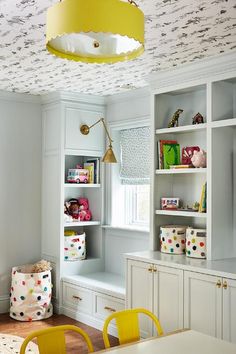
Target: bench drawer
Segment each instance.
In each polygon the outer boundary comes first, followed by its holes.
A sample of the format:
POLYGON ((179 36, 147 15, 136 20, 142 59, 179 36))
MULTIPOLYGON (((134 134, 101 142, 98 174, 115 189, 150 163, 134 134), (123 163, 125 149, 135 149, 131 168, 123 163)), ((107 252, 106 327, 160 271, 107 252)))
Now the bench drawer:
POLYGON ((63 304, 77 309, 85 313, 92 313, 93 301, 92 293, 91 291, 81 287, 72 285, 68 283, 64 282, 63 285, 63 304))
POLYGON ((110 296, 105 295, 101 294, 95 293, 95 313, 94 315, 100 318, 105 319, 111 314, 117 311, 120 311, 125 309, 125 307, 124 300, 110 296))

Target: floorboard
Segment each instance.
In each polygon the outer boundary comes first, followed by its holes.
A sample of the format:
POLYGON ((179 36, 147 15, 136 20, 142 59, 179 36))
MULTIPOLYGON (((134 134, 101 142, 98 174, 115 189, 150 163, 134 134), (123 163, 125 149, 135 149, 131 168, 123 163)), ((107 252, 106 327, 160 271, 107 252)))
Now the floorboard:
MULTIPOLYGON (((0 314, 0 333, 6 333, 20 336, 25 337, 31 332, 37 330, 54 326, 59 325, 67 324, 71 324, 76 325, 86 331, 90 338, 93 344, 95 352, 104 348, 102 336, 102 332, 84 324, 63 315, 54 315, 50 318, 46 320, 41 321, 27 322, 22 322, 11 319, 8 314, 0 314)), ((87 353, 86 345, 83 340, 80 336, 69 331, 66 336, 67 350, 67 354, 83 354, 87 353)), ((114 337, 110 336, 110 341, 112 346, 118 345, 118 340, 114 337)))

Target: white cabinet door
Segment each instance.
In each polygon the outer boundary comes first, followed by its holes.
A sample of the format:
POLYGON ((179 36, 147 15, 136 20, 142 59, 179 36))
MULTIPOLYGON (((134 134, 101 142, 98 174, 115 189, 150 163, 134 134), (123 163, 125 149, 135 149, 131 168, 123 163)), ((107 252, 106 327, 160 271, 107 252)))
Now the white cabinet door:
POLYGON ((223 292, 223 339, 231 342, 236 343, 236 280, 227 279, 223 279, 223 285, 224 285, 222 290, 223 292))
POLYGON ((179 329, 183 329, 183 271, 176 269, 163 266, 154 266, 154 313, 159 319, 163 329, 164 333, 167 333, 179 329))
MULTIPOLYGON (((138 261, 128 260, 127 265, 127 295, 126 304, 128 308, 134 308, 141 307, 152 311, 153 287, 153 275, 152 270, 148 271, 152 265, 148 263, 138 261)), ((150 320, 143 316, 140 320, 140 325, 142 337, 152 336, 152 324, 150 320)))
POLYGON ((184 275, 184 327, 189 328, 213 336, 220 338, 222 337, 222 290, 221 286, 222 282, 221 278, 215 276, 211 276, 193 272, 186 271, 184 275), (220 287, 216 286, 219 280, 220 287))
POLYGON ((104 116, 100 112, 96 112, 92 111, 82 110, 75 107, 66 107, 65 112, 65 149, 79 150, 86 151, 91 151, 95 153, 99 153, 103 154, 105 138, 104 133, 104 129, 101 122, 95 126, 91 129, 88 135, 83 135, 80 131, 81 125, 85 124, 90 126, 104 116))

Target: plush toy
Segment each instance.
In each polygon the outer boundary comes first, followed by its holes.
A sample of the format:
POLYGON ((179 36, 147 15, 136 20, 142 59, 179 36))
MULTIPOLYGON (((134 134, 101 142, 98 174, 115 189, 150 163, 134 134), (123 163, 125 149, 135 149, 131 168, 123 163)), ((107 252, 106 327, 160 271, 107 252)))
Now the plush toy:
POLYGON ((79 219, 79 203, 77 199, 73 198, 74 199, 70 199, 68 203, 69 203, 69 208, 68 206, 69 214, 70 215, 71 215, 73 219, 79 219))
POLYGON ((85 210, 89 210, 89 202, 87 198, 79 198, 78 201, 81 209, 85 210))
POLYGON ((42 260, 38 262, 33 265, 32 269, 32 273, 39 273, 47 271, 52 269, 50 264, 51 263, 45 260, 42 260))
POLYGON ((191 161, 194 167, 198 168, 202 168, 206 167, 206 152, 203 150, 197 151, 195 150, 191 159, 191 161))

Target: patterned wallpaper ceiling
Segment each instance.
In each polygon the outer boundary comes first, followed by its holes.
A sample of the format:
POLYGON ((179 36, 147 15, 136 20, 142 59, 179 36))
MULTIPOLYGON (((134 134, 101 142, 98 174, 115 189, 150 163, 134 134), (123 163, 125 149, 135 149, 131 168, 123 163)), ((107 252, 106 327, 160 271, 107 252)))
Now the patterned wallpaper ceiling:
POLYGON ((57 1, 54 0, 0 0, 0 90, 39 94, 60 90, 102 95, 106 95, 124 91, 128 88, 146 86, 145 78, 150 72, 168 68, 232 50, 236 50, 236 0, 135 0, 145 14, 146 48, 145 53, 139 58, 129 62, 116 63, 111 65, 83 64, 60 59, 48 54, 45 48, 45 21, 47 8, 57 1))

